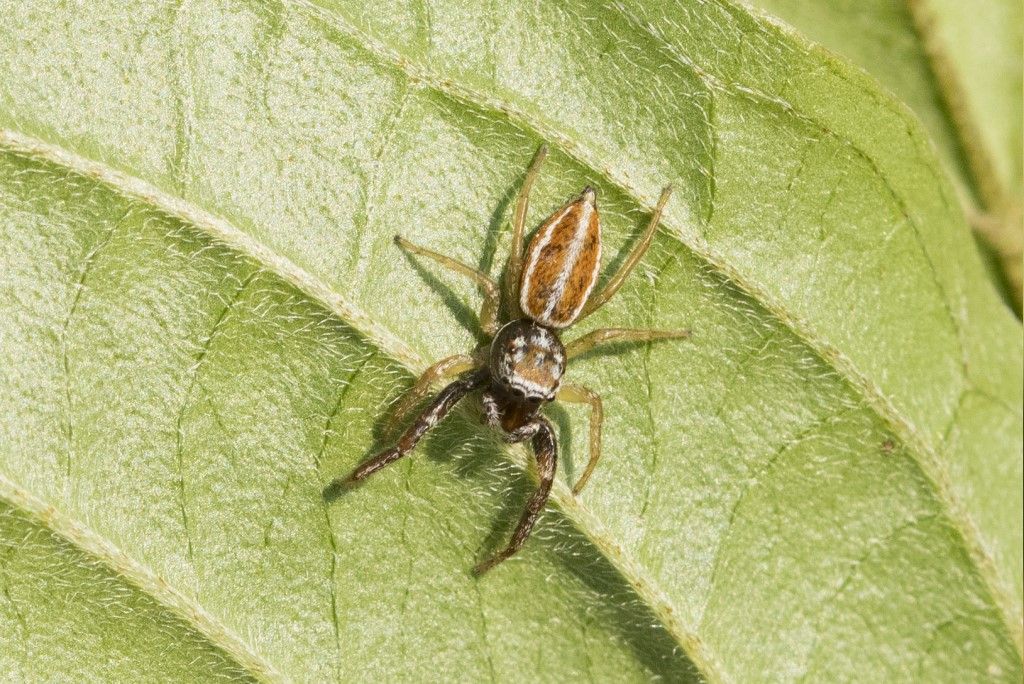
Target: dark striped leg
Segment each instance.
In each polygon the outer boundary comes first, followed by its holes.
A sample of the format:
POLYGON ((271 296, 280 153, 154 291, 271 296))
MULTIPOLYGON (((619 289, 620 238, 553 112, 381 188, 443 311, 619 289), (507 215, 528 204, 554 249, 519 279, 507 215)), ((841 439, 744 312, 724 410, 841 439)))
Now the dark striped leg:
POLYGON ((395 446, 382 452, 358 466, 351 474, 332 483, 331 489, 342 488, 360 482, 379 470, 408 454, 417 444, 424 434, 444 418, 460 400, 472 391, 484 385, 489 377, 487 369, 481 369, 473 373, 451 383, 442 390, 416 420, 402 435, 395 446))
POLYGON ((431 392, 433 384, 445 380, 450 380, 471 370, 477 365, 473 357, 461 354, 448 357, 437 362, 427 369, 401 399, 388 421, 388 425, 385 435, 389 437, 397 433, 397 429, 401 427, 408 413, 423 401, 431 392))
POLYGON ((518 552, 529 536, 548 499, 554 478, 557 464, 556 443, 554 431, 549 421, 538 416, 531 424, 537 427, 532 437, 532 445, 534 449, 540 483, 537 489, 529 500, 507 547, 489 560, 474 567, 474 574, 481 575, 518 552))

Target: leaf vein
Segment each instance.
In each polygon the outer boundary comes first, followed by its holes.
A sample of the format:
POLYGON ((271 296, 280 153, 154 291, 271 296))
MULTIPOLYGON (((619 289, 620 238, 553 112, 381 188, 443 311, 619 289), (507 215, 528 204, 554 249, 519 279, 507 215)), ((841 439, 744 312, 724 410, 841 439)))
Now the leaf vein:
POLYGON ((74 286, 74 293, 71 305, 61 327, 60 342, 61 364, 63 376, 65 410, 62 421, 65 441, 64 474, 66 478, 70 478, 74 450, 72 408, 72 388, 69 349, 69 331, 71 322, 77 312, 81 298, 85 290, 85 282, 98 254, 109 242, 117 230, 118 225, 126 218, 130 210, 129 208, 100 241, 84 257, 77 280, 74 286))
POLYGON ((194 548, 191 537, 184 467, 184 435, 182 426, 185 414, 188 410, 193 392, 197 384, 200 372, 215 337, 228 315, 252 280, 259 274, 260 270, 255 270, 240 283, 218 314, 209 334, 202 343, 191 368, 191 376, 182 405, 176 417, 176 461, 178 472, 178 496, 179 510, 186 539, 186 554, 191 566, 195 568, 194 548))

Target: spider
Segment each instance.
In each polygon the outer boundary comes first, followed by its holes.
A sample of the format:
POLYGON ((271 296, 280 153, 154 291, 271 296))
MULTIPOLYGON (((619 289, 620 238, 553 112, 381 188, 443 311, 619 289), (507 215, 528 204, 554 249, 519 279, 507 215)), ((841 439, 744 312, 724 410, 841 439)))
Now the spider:
POLYGON ((336 479, 329 488, 339 490, 355 485, 412 451, 423 436, 450 412, 459 401, 479 389, 486 423, 502 432, 506 443, 532 442, 540 484, 530 498, 506 548, 474 568, 474 575, 482 574, 518 552, 527 540, 550 494, 556 470, 557 442, 551 422, 540 413, 543 405, 556 400, 590 405, 589 460, 572 493, 578 496, 593 473, 601 454, 602 401, 598 394, 584 386, 562 382, 567 362, 601 344, 611 342, 645 342, 689 337, 689 331, 640 330, 615 328, 597 329, 563 346, 558 333, 601 308, 616 292, 650 246, 663 209, 671 193, 671 185, 664 188, 645 232, 616 272, 598 294, 591 296, 599 276, 601 252, 600 224, 595 191, 590 187, 550 215, 542 224, 523 253, 524 227, 531 189, 548 151, 542 144, 528 169, 514 209, 511 250, 502 293, 496 282, 477 269, 396 236, 395 243, 409 253, 424 257, 473 280, 483 290, 484 299, 479 315, 480 326, 491 342, 472 355, 461 354, 448 357, 429 367, 400 402, 391 420, 398 424, 407 413, 429 395, 432 386, 439 381, 459 376, 439 393, 400 436, 396 444, 360 464, 347 477, 336 479), (499 304, 508 312, 508 320, 499 320, 499 304))

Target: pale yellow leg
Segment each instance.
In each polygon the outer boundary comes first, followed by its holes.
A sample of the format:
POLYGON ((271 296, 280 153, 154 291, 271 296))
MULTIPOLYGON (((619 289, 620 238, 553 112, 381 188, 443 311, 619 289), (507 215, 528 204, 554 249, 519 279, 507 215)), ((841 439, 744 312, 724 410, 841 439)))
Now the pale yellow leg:
POLYGON ((601 432, 603 420, 603 411, 601 398, 597 393, 583 386, 570 384, 564 384, 557 393, 557 400, 573 403, 585 403, 591 406, 591 414, 589 424, 589 456, 587 464, 581 476, 572 489, 574 495, 578 495, 584 488, 596 467, 601 455, 601 432))
POLYGON ((571 342, 566 346, 567 358, 572 359, 585 353, 599 344, 617 342, 645 342, 672 339, 687 339, 690 335, 690 330, 669 331, 665 330, 608 328, 595 330, 571 342))
POLYGON ((651 243, 665 205, 672 193, 672 186, 666 186, 663 190, 654 210, 650 221, 642 237, 627 257, 619 269, 608 282, 601 292, 590 298, 584 307, 578 320, 581 320, 598 309, 612 297, 630 274, 649 247, 651 243))
POLYGON ((519 305, 519 289, 522 266, 526 215, 528 211, 529 197, 532 187, 547 153, 547 146, 542 144, 535 154, 530 166, 527 171, 524 182, 517 199, 513 219, 513 232, 509 258, 505 278, 505 289, 510 315, 514 319, 520 317, 521 313, 519 305))
POLYGON ((442 380, 452 378, 475 368, 479 365, 473 357, 463 354, 459 354, 442 359, 428 368, 420 377, 415 384, 402 398, 390 417, 387 434, 392 434, 400 427, 406 415, 429 395, 434 384, 442 380))
POLYGON ((395 242, 400 248, 411 253, 429 258, 449 269, 472 279, 484 291, 484 300, 479 313, 479 323, 485 335, 492 336, 497 332, 497 318, 500 292, 496 283, 484 273, 452 258, 419 246, 401 237, 396 235, 395 242))

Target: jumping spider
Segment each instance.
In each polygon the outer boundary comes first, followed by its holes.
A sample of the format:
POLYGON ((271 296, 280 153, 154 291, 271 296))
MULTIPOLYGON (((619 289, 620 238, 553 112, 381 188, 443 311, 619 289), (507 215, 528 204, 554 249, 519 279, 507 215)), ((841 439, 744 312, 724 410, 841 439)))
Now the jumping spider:
POLYGON ((392 420, 397 422, 430 393, 433 383, 460 375, 440 392, 398 440, 397 444, 359 465, 349 476, 334 481, 332 488, 350 487, 404 456, 469 393, 482 388, 482 404, 488 426, 501 430, 507 443, 532 442, 540 483, 531 497, 506 549, 473 569, 479 575, 516 553, 523 546, 548 498, 556 470, 557 452, 554 427, 539 411, 545 403, 557 400, 590 404, 589 460, 572 493, 579 494, 592 474, 600 456, 602 405, 599 395, 586 387, 561 382, 568 361, 605 342, 641 342, 688 337, 688 331, 671 331, 600 328, 563 346, 558 333, 597 310, 613 296, 649 247, 672 187, 665 187, 644 234, 601 292, 590 298, 600 272, 601 238, 595 191, 590 187, 545 219, 523 255, 524 227, 530 192, 548 150, 542 145, 528 170, 515 207, 511 251, 504 283, 504 303, 510 320, 499 321, 501 294, 497 284, 482 272, 436 252, 417 246, 396 235, 396 244, 410 253, 428 258, 477 282, 485 295, 479 317, 482 330, 492 341, 473 356, 460 354, 443 359, 427 369, 400 403, 392 420))

